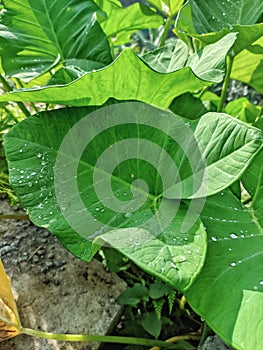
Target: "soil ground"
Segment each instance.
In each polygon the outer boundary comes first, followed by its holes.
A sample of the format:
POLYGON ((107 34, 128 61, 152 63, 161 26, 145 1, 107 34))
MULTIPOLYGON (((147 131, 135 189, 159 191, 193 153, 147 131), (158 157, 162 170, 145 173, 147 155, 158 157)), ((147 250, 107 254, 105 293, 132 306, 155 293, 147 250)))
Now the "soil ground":
MULTIPOLYGON (((121 312, 120 306, 116 304, 115 300, 127 284, 115 275, 106 271, 102 264, 96 260, 89 264, 74 258, 58 241, 54 236, 44 229, 36 227, 26 220, 0 220, 0 255, 7 272, 11 278, 14 292, 16 298, 22 325, 26 327, 59 333, 76 333, 105 334, 110 331, 119 317, 121 312)), ((98 348, 98 344, 76 343, 66 343, 37 339, 21 335, 12 339, 0 343, 0 350, 94 350, 98 348)), ((0 201, 0 213, 9 214, 15 211, 4 201, 0 201)))

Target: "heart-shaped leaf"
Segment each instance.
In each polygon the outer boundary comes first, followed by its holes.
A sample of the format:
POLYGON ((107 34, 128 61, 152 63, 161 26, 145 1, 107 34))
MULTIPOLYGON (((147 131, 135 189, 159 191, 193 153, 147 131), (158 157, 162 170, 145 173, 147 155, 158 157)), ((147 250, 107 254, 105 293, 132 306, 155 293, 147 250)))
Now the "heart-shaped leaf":
POLYGON ((151 69, 130 49, 125 49, 117 59, 110 65, 96 72, 89 73, 75 81, 64 86, 57 86, 19 90, 11 93, 0 96, 0 101, 22 101, 56 103, 74 106, 101 105, 107 101, 110 97, 120 100, 138 100, 161 107, 167 108, 175 97, 186 92, 192 92, 207 86, 211 85, 211 83, 199 80, 189 67, 185 67, 175 72, 168 74, 161 74, 156 72, 151 69))
POLYGON ((263 325, 262 321, 263 307, 263 276, 262 272, 263 260, 263 231, 253 221, 249 211, 243 207, 230 191, 226 191, 207 199, 201 218, 207 229, 209 240, 206 260, 202 270, 194 283, 186 293, 186 298, 195 311, 206 319, 207 323, 228 343, 240 350, 251 349, 260 350, 263 346, 263 325))
POLYGON ((21 326, 17 309, 13 294, 11 290, 11 286, 10 279, 6 274, 1 259, 0 260, 0 341, 2 341, 11 338, 20 334, 20 330, 21 326))
POLYGON ((187 46, 183 41, 179 40, 170 41, 168 45, 144 55, 142 58, 153 69, 161 73, 169 73, 180 69, 185 66, 189 66, 192 70, 200 79, 218 83, 223 80, 225 73, 225 64, 226 56, 236 40, 236 33, 230 33, 215 43, 208 45, 194 54, 190 55, 187 46))
POLYGON ((98 6, 91 0, 65 0, 67 1, 51 0, 34 1, 26 0, 5 0, 1 20, 2 25, 0 37, 1 57, 4 70, 8 75, 28 81, 42 74, 60 61, 63 64, 75 64, 84 69, 89 71, 100 68, 108 64, 112 61, 110 49, 108 41, 97 20, 96 14, 99 10, 98 6))

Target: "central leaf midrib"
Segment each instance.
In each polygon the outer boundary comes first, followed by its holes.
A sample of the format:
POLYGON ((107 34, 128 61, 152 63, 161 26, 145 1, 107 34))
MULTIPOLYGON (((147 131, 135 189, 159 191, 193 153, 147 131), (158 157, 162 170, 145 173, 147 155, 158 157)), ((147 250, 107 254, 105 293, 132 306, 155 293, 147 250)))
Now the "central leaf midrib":
POLYGON ((55 45, 58 51, 58 52, 61 56, 61 58, 62 62, 65 58, 64 59, 64 54, 61 47, 57 37, 56 33, 54 29, 53 23, 50 17, 47 6, 46 7, 46 2, 47 1, 43 0, 43 4, 45 9, 47 18, 50 26, 51 32, 53 36, 55 45))

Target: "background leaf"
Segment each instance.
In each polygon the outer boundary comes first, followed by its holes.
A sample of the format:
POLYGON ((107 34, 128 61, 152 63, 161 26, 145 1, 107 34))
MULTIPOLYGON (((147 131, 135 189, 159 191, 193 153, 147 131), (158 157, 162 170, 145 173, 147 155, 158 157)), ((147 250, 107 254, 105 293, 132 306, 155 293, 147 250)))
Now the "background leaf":
POLYGON ((254 0, 252 4, 250 0, 227 1, 217 0, 201 1, 189 0, 180 10, 175 26, 175 31, 178 36, 189 43, 188 35, 198 39, 203 43, 208 44, 214 43, 224 36, 232 31, 239 33, 233 48, 234 53, 237 54, 257 40, 263 35, 263 24, 256 24, 257 20, 262 12, 263 8, 261 0, 254 0))
POLYGON ((163 24, 163 18, 155 12, 151 10, 148 6, 138 3, 136 3, 125 8, 120 7, 115 5, 109 11, 108 5, 105 1, 101 3, 101 8, 104 12, 104 6, 106 6, 107 18, 103 17, 100 17, 100 23, 103 30, 111 40, 114 45, 120 45, 128 43, 132 34, 140 30, 152 28, 157 28, 163 24))
POLYGON ((262 77, 263 65, 263 37, 259 39, 245 50, 240 53, 234 60, 234 61, 231 73, 231 78, 234 79, 239 80, 251 86, 260 93, 263 94, 263 81, 262 77))
POLYGON ((191 306, 198 314, 205 318, 214 331, 228 343, 238 349, 250 349, 261 350, 263 343, 262 335, 263 331, 262 317, 263 305, 263 282, 262 275, 263 253, 262 247, 263 241, 262 231, 253 221, 248 210, 242 207, 239 201, 229 191, 225 191, 212 197, 208 198, 201 217, 207 229, 209 239, 206 262, 201 272, 194 283, 186 293, 186 297, 191 306))
POLYGON ((108 41, 99 24, 96 17, 96 12, 100 10, 93 1, 77 0, 56 1, 50 0, 33 1, 27 0, 5 0, 1 20, 3 24, 0 39, 0 43, 3 68, 8 75, 28 81, 43 73, 59 62, 63 64, 72 64, 72 59, 80 66, 89 71, 100 68, 108 64, 112 61, 110 49, 108 41))
POLYGON ((144 55, 142 58, 151 68, 161 73, 167 73, 175 71, 187 66, 191 68, 192 70, 200 79, 218 83, 223 80, 225 72, 225 61, 227 53, 233 45, 236 39, 236 33, 229 33, 217 42, 209 45, 195 53, 189 56, 189 51, 186 44, 179 40, 170 41, 168 45, 144 55))
POLYGON ((162 323, 160 319, 159 320, 155 312, 147 312, 141 321, 141 323, 144 329, 151 335, 157 340, 161 332, 162 323))

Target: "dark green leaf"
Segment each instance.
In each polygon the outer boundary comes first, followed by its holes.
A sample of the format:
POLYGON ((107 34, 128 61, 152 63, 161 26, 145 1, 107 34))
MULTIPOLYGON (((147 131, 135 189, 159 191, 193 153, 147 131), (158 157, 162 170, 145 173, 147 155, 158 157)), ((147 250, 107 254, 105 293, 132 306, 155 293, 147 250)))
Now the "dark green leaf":
POLYGON ((172 289, 169 285, 168 285, 161 282, 157 282, 152 284, 151 284, 149 288, 149 296, 153 299, 157 299, 162 297, 166 295, 173 290, 172 289))
MULTIPOLYGON (((75 64, 79 62, 80 67, 85 59, 88 72, 89 71, 100 68, 108 64, 112 61, 110 49, 106 36, 103 32, 96 18, 96 12, 100 10, 93 1, 79 0, 65 0, 67 1, 51 0, 33 1, 27 0, 4 0, 5 9, 2 13, 1 23, 2 23, 0 42, 2 60, 3 68, 8 75, 28 81, 42 74, 60 61, 64 64, 69 60, 74 59, 75 64)), ((70 60, 68 64, 73 64, 70 60)))
POLYGON ((161 331, 162 323, 160 319, 159 320, 155 312, 147 312, 143 318, 141 322, 142 325, 146 332, 147 332, 151 335, 156 339, 159 337, 161 331))
POLYGON ((121 293, 117 300, 118 303, 122 305, 129 305, 134 306, 141 302, 145 302, 148 301, 148 290, 144 285, 137 283, 135 283, 133 287, 130 287, 121 293))

